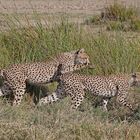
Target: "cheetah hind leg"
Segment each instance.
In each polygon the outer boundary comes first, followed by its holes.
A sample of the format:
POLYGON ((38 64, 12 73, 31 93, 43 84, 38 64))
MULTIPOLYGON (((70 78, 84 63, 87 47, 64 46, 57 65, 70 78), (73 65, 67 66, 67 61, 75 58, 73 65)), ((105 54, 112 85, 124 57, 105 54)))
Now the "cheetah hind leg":
POLYGON ((66 97, 65 91, 64 91, 62 86, 60 85, 62 84, 58 84, 56 91, 49 95, 45 97, 41 98, 38 104, 40 105, 44 104, 48 104, 53 103, 62 99, 66 97))
POLYGON ((0 96, 5 96, 13 93, 12 92, 12 91, 10 87, 7 82, 4 82, 2 86, 0 88, 0 96))
POLYGON ((108 110, 107 106, 110 99, 111 98, 98 98, 96 102, 96 99, 94 104, 93 104, 95 107, 96 109, 99 105, 100 107, 103 111, 108 112, 108 110))
POLYGON ((38 103, 39 105, 39 106, 52 103, 58 101, 59 99, 59 98, 56 92, 53 92, 53 93, 47 96, 40 99, 38 103))
POLYGON ((49 90, 49 89, 46 85, 42 84, 31 84, 26 82, 26 93, 28 93, 30 97, 29 103, 33 102, 35 106, 36 105, 38 104, 40 99, 45 97, 48 96, 49 90))
POLYGON ((13 93, 8 83, 6 82, 8 81, 4 81, 1 87, 0 88, 0 96, 2 96, 4 100, 2 100, 6 103, 10 103, 11 105, 13 98, 13 93))

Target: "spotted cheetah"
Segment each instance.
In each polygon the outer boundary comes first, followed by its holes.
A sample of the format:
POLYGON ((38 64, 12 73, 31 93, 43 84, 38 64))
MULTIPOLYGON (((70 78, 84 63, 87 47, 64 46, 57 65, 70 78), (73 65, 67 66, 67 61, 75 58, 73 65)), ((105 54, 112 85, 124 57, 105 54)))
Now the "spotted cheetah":
POLYGON ((51 60, 48 62, 38 62, 32 63, 18 64, 12 65, 6 68, 2 71, 1 70, 1 74, 4 78, 4 82, 3 85, 0 90, 0 96, 11 93, 14 95, 13 105, 18 105, 20 104, 22 99, 25 92, 26 86, 26 82, 38 84, 48 83, 53 81, 54 79, 55 81, 55 77, 57 74, 57 70, 60 64, 61 66, 61 73, 64 73, 76 70, 76 69, 80 69, 80 67, 76 67, 76 65, 85 66, 89 64, 89 57, 83 48, 76 51, 74 51, 62 53, 57 56, 52 60, 51 60))
POLYGON ((67 74, 62 74, 59 78, 59 83, 56 91, 52 94, 40 100, 39 105, 54 102, 70 94, 72 102, 72 107, 73 109, 77 109, 80 105, 84 98, 85 92, 86 91, 91 93, 92 95, 97 96, 103 97, 103 106, 106 111, 107 111, 107 103, 109 98, 116 96, 116 98, 117 102, 127 107, 132 110, 133 110, 133 107, 132 106, 127 100, 128 93, 130 88, 135 85, 136 81, 136 76, 133 74, 123 74, 104 76, 90 76, 82 75, 75 73, 65 73, 67 74))

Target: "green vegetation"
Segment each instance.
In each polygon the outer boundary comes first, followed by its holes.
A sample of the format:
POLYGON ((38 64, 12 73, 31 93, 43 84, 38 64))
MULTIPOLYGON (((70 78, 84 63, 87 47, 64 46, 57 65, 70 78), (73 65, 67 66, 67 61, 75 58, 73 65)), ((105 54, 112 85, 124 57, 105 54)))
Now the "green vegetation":
POLYGON ((107 33, 102 33, 96 36, 92 33, 88 33, 84 30, 83 30, 82 26, 77 25, 68 23, 63 21, 60 25, 56 25, 52 27, 45 28, 41 23, 36 25, 36 27, 31 27, 18 29, 12 28, 8 32, 4 33, 4 32, 0 33, 1 50, 0 53, 0 66, 3 67, 7 66, 10 63, 17 63, 34 61, 38 61, 50 58, 50 59, 59 52, 68 51, 81 48, 85 48, 89 55, 93 64, 95 64, 96 68, 90 72, 97 74, 97 73, 101 74, 105 74, 121 72, 130 72, 133 70, 137 70, 139 65, 139 57, 140 53, 139 48, 140 42, 137 40, 130 40, 126 38, 120 33, 118 34, 116 33, 114 37, 110 37, 107 33))
MULTIPOLYGON (((107 33, 102 32, 96 36, 93 32, 88 32, 82 28, 82 26, 73 24, 69 24, 66 20, 62 21, 60 25, 56 25, 44 27, 37 19, 34 27, 30 26, 27 28, 22 27, 22 24, 20 29, 16 28, 15 20, 8 20, 9 28, 8 32, 0 32, 0 39, 1 44, 0 49, 0 66, 2 68, 12 63, 16 63, 47 60, 51 58, 60 52, 73 50, 75 49, 84 48, 90 56, 91 62, 95 65, 95 69, 87 69, 81 70, 81 73, 91 74, 102 74, 104 75, 113 73, 137 71, 139 70, 140 54, 140 48, 139 50, 140 43, 138 39, 128 39, 123 34, 115 32, 113 37, 107 33)), ((23 102, 19 107, 12 107, 0 101, 0 139, 5 140, 16 140, 20 139, 33 140, 82 140, 88 139, 89 140, 97 140, 108 139, 112 140, 117 139, 128 139, 139 140, 140 136, 140 112, 132 114, 123 108, 116 107, 116 108, 108 113, 103 112, 100 108, 94 108, 92 105, 92 100, 85 100, 82 105, 84 112, 76 111, 70 111, 70 99, 67 98, 57 103, 40 107, 33 107, 27 104, 27 101, 23 102)), ((139 101, 140 97, 138 91, 135 98, 139 101)))

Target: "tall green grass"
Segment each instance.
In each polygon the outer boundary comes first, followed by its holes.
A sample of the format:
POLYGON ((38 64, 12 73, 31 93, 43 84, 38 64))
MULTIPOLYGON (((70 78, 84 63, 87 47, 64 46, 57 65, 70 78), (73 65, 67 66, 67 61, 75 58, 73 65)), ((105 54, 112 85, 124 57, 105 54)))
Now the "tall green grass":
MULTIPOLYGON (((95 65, 95 69, 87 69, 81 70, 81 73, 91 74, 102 74, 104 75, 112 73, 139 71, 140 53, 140 41, 136 39, 129 39, 122 34, 116 32, 112 37, 110 34, 102 32, 97 35, 84 29, 81 25, 74 24, 70 24, 67 20, 63 20, 60 24, 55 24, 52 26, 45 26, 37 20, 35 24, 37 26, 29 26, 26 28, 21 25, 21 27, 17 28, 15 19, 11 19, 8 23, 9 27, 8 32, 0 32, 0 68, 10 65, 8 64, 29 62, 46 60, 50 59, 60 52, 63 52, 81 48, 85 48, 90 57, 90 61, 95 65)), ((121 117, 120 111, 114 110, 108 113, 103 112, 99 108, 95 109, 92 107, 91 102, 87 101, 83 102, 84 112, 76 111, 69 111, 70 106, 69 99, 66 99, 58 103, 51 105, 39 107, 33 107, 23 102, 20 106, 15 108, 0 102, 1 109, 0 110, 0 139, 7 140, 19 139, 34 140, 78 140, 93 139, 97 140, 120 139, 130 139, 139 140, 140 137, 139 124, 140 113, 135 114, 133 117, 124 113, 121 117)))
POLYGON ((128 39, 120 33, 115 33, 113 37, 106 33, 100 33, 97 37, 95 34, 86 32, 80 25, 70 24, 66 21, 61 21, 60 25, 56 25, 52 27, 44 27, 41 23, 36 25, 35 27, 19 28, 21 29, 11 28, 8 32, 4 33, 0 33, 1 50, 0 53, 0 66, 3 67, 9 64, 14 63, 21 63, 25 62, 46 60, 53 57, 56 53, 61 52, 68 51, 81 48, 85 48, 91 59, 91 63, 95 64, 96 68, 95 67, 94 72, 102 74, 114 73, 123 72, 129 72, 138 70, 140 57, 139 56, 140 52, 139 48, 140 44, 139 40, 128 39))

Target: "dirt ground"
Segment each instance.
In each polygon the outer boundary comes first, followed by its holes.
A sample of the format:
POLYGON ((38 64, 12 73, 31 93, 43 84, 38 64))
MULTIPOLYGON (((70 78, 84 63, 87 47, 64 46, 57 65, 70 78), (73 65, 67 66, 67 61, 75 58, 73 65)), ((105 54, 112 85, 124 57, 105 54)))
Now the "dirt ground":
POLYGON ((0 7, 0 12, 3 13, 11 13, 15 12, 20 13, 29 13, 29 14, 33 12, 33 9, 40 13, 69 13, 88 14, 96 14, 100 12, 104 7, 115 2, 118 2, 128 6, 140 7, 140 0, 1 0, 0 7))
POLYGON ((47 24, 51 23, 55 21, 57 22, 63 16, 67 17, 69 20, 69 21, 81 23, 86 19, 84 18, 88 18, 89 16, 99 14, 106 6, 114 3, 115 2, 120 3, 127 6, 131 6, 135 7, 139 9, 140 7, 140 0, 0 0, 0 27, 4 29, 6 26, 5 18, 3 18, 3 14, 14 15, 15 13, 19 15, 19 17, 18 18, 23 25, 29 24, 34 25, 34 21, 32 17, 33 16, 33 12, 36 11, 41 17, 43 25, 44 24, 48 23, 47 24), (27 20, 28 18, 28 22, 27 20))

